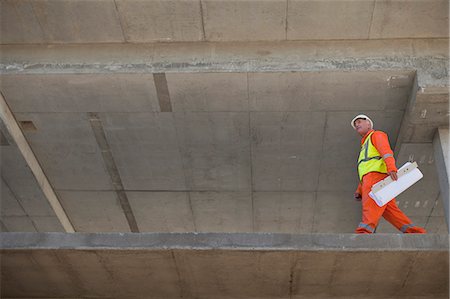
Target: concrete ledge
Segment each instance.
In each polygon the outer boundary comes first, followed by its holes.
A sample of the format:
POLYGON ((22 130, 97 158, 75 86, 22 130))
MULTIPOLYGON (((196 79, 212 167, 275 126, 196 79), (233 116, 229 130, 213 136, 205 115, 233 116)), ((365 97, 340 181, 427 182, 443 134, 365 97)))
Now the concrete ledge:
POLYGON ((124 44, 48 45, 0 45, 2 54, 0 58, 0 74, 101 74, 134 73, 206 72, 283 72, 287 71, 306 72, 331 71, 368 71, 391 70, 416 70, 418 74, 418 83, 420 87, 437 86, 448 87, 448 39, 403 39, 386 42, 382 40, 344 41, 248 42, 235 43, 229 42, 124 44))
POLYGON ((252 250, 267 251, 280 250, 325 251, 449 251, 449 240, 448 235, 426 234, 427 235, 389 234, 361 235, 353 234, 301 234, 297 235, 289 234, 263 233, 129 233, 77 233, 73 234, 61 233, 0 233, 1 250, 67 249, 88 250, 142 250, 189 249, 208 250, 212 249, 235 250, 252 250))
POLYGON ((321 234, 299 235, 280 234, 168 233, 133 234, 107 233, 80 234, 52 233, 4 233, 0 235, 2 298, 139 298, 166 299, 185 298, 208 299, 265 299, 388 298, 448 298, 448 235, 413 235, 379 234, 368 236, 349 234, 321 234))

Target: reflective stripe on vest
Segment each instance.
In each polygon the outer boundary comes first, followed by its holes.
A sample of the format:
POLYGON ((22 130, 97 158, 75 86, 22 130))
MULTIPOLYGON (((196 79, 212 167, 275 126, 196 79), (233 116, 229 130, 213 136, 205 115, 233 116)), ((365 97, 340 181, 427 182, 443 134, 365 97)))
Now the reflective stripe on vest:
POLYGON ((361 181, 364 175, 370 172, 374 172, 387 173, 387 167, 379 152, 373 144, 371 140, 371 137, 374 132, 371 132, 367 137, 364 143, 361 147, 361 149, 358 161, 358 174, 361 181))

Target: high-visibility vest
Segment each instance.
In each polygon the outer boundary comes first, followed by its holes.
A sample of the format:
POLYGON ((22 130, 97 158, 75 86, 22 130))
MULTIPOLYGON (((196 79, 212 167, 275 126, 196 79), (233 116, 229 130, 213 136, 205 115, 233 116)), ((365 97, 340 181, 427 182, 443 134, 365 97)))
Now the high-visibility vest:
POLYGON ((371 141, 371 137, 374 132, 371 132, 367 137, 365 141, 362 145, 358 160, 358 172, 360 180, 362 180, 363 176, 368 173, 371 172, 387 173, 387 168, 386 164, 378 151, 371 141))

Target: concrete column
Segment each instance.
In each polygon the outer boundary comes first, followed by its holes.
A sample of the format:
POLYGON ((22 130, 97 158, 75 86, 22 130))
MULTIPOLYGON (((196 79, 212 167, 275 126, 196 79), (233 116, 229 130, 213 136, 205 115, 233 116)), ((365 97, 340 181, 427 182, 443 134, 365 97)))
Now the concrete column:
POLYGON ((449 153, 450 149, 449 144, 449 128, 439 128, 433 139, 434 154, 438 173, 440 189, 441 189, 441 196, 445 213, 448 231, 450 232, 449 209, 449 180, 450 168, 449 153))

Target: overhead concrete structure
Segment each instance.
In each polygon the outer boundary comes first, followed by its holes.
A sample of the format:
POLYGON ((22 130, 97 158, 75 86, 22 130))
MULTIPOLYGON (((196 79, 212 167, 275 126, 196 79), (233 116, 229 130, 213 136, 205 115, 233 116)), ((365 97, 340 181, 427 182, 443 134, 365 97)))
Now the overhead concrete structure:
POLYGON ((2 298, 46 297, 57 298, 205 298, 209 299, 222 298, 415 298, 448 298, 448 236, 444 235, 395 235, 357 236, 346 234, 291 235, 287 234, 187 234, 164 233, 160 234, 116 234, 5 233, 1 235, 2 251, 2 298))
MULTIPOLYGON (((449 148, 444 135, 448 132, 449 104, 449 4, 447 0, 415 1, 365 0, 361 1, 300 1, 292 0, 244 1, 40 0, 4 1, 0 2, 0 90, 11 113, 9 118, 2 112, 0 125, 1 175, 1 229, 8 242, 20 236, 14 232, 63 232, 116 233, 241 233, 333 234, 330 238, 353 232, 361 217, 361 205, 352 198, 357 185, 356 160, 359 148, 359 137, 348 123, 357 114, 366 113, 375 121, 375 128, 387 132, 399 166, 410 160, 417 161, 424 178, 397 198, 399 206, 413 221, 436 236, 417 237, 402 262, 412 270, 420 254, 412 253, 425 243, 424 269, 435 268, 433 243, 426 242, 448 234, 448 173, 442 163, 449 148), (38 168, 22 152, 27 147, 38 168), (23 139, 10 130, 20 128, 23 139)), ((390 287, 403 289, 400 293, 384 293, 379 296, 443 296, 449 285, 441 281, 433 294, 431 273, 421 287, 404 287, 415 279, 395 280, 390 287)), ((377 233, 399 233, 383 219, 377 228, 377 233)), ((279 282, 283 290, 269 298, 283 298, 296 291, 284 292, 290 279, 279 282)), ((353 292, 350 296, 365 298, 377 289, 365 288, 353 292)), ((38 296, 16 293, 17 285, 7 283, 7 296, 38 296)), ((397 235, 376 236, 398 249, 391 241, 409 237, 397 235)), ((293 267, 291 256, 302 255, 296 246, 284 262, 287 268, 293 267)), ((251 266, 249 277, 262 277, 265 283, 278 277, 259 276, 251 266)), ((37 246, 38 238, 50 235, 30 235, 30 248, 37 246)), ((12 248, 2 243, 3 255, 10 256, 12 248)), ((390 249, 375 256, 391 260, 390 249)), ((193 286, 184 296, 194 298, 197 290, 193 286)), ((225 252, 223 258, 232 265, 236 260, 225 252)), ((442 251, 435 260, 449 264, 442 251)), ((22 268, 31 269, 30 259, 24 258, 22 268)), ((242 298, 258 297, 258 293, 242 293, 242 298)), ((175 252, 163 248, 159 254, 165 256, 175 252)), ((323 257, 339 263, 332 254, 323 257)), ((207 280, 197 280, 196 285, 208 284, 207 280)), ((70 296, 82 296, 81 288, 70 296)), ((124 260, 137 261, 123 253, 124 260)), ((77 236, 59 235, 79 241, 77 236)), ((77 258, 83 255, 75 245, 77 258)), ((251 248, 245 254, 254 259, 251 248)), ((13 273, 12 267, 8 267, 3 273, 13 273)), ((313 294, 320 296, 321 285, 313 294)), ((293 272, 279 272, 283 277, 293 272)))

